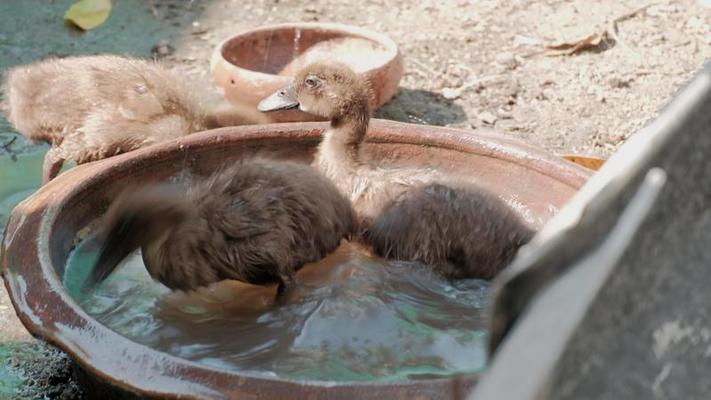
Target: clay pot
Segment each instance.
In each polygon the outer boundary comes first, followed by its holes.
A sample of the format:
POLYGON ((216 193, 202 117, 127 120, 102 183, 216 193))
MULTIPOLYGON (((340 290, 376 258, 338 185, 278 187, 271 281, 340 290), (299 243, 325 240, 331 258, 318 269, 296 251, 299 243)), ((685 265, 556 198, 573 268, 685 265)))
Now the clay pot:
MULTIPOLYGON (((326 123, 294 123, 235 127, 199 133, 71 169, 57 177, 15 208, 6 226, 0 258, 5 283, 17 314, 30 332, 67 352, 93 384, 89 385, 107 399, 109 387, 125 399, 128 394, 143 397, 195 399, 235 398, 266 399, 285 398, 336 399, 364 398, 445 399, 463 396, 476 383, 476 375, 445 379, 428 379, 389 383, 332 383, 270 379, 207 366, 168 355, 131 341, 103 325, 85 313, 66 292, 62 280, 69 252, 92 221, 96 221, 117 193, 131 183, 159 181, 186 170, 198 173, 207 173, 227 161, 257 154, 300 160, 309 163, 326 123)), ((462 174, 525 206, 528 222, 535 226, 543 225, 586 181, 590 171, 534 148, 494 134, 373 120, 364 150, 389 164, 435 165, 444 170, 462 174)))
MULTIPOLYGON (((372 106, 376 108, 390 100, 397 91, 403 72, 402 60, 397 46, 391 39, 384 35, 361 28, 333 23, 289 23, 262 27, 235 35, 223 41, 214 50, 211 61, 211 69, 215 83, 228 101, 238 104, 256 105, 264 98, 286 85, 299 67, 309 60, 324 58, 339 61, 338 54, 348 53, 347 60, 341 60, 369 79, 373 90, 372 106), (340 52, 328 45, 345 38, 356 38, 360 44, 369 44, 372 48, 360 46, 354 49, 342 48, 340 52)), ((317 117, 295 110, 269 113, 275 122, 304 121, 315 121, 317 117)))

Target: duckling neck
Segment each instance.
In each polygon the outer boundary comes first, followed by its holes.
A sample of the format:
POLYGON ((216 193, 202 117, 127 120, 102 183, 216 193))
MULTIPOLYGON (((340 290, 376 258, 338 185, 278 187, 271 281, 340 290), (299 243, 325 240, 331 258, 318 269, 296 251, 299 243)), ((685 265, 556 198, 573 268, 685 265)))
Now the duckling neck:
POLYGON ((360 167, 364 164, 360 154, 360 146, 366 135, 369 119, 366 107, 362 112, 348 114, 348 115, 336 117, 331 120, 330 126, 324 134, 324 138, 319 148, 317 160, 322 169, 330 178, 341 177, 345 174, 353 173, 356 168, 360 167))

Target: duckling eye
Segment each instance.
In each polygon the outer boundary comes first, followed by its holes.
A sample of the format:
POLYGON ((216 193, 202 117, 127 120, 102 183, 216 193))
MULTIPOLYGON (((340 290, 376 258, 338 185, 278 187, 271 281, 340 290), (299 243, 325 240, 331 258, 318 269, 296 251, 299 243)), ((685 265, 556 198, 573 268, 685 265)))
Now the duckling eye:
POLYGON ((310 88, 314 88, 318 86, 320 82, 321 81, 317 78, 313 76, 308 76, 304 81, 305 85, 310 88))

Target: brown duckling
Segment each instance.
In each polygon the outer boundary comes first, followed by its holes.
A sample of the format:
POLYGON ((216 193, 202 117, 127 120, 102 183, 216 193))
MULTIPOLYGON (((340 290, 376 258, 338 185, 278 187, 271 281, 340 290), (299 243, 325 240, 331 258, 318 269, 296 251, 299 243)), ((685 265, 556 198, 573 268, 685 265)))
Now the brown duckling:
POLYGON ((412 188, 391 202, 375 220, 366 233, 367 241, 373 245, 375 252, 383 257, 409 261, 417 261, 431 265, 448 278, 456 279, 471 278, 490 279, 494 277, 513 260, 519 248, 533 237, 534 231, 524 224, 516 213, 494 194, 470 184, 449 182, 445 184, 432 183, 412 188))
POLYGON ((163 184, 125 192, 111 205, 104 219, 100 237, 105 237, 98 259, 86 285, 90 287, 106 278, 126 256, 140 246, 145 265, 150 275, 171 289, 190 290, 227 279, 256 284, 278 283, 278 294, 294 286, 294 273, 306 263, 318 261, 337 248, 341 240, 351 233, 353 221, 352 210, 348 201, 331 182, 312 167, 294 162, 253 159, 239 162, 200 181, 185 190, 173 185, 163 184))
POLYGON ((457 278, 472 277, 489 278, 505 266, 521 245, 531 237, 532 233, 506 204, 496 196, 474 186, 450 183, 451 179, 432 170, 416 169, 390 169, 370 165, 360 151, 360 146, 366 135, 370 112, 369 107, 370 89, 366 80, 344 65, 333 63, 314 63, 299 71, 290 85, 262 101, 258 107, 261 111, 295 108, 330 119, 331 123, 317 152, 315 163, 352 201, 364 234, 379 254, 406 260, 417 260, 432 264, 448 276, 457 278))
POLYGON ((70 160, 80 164, 101 159, 159 142, 203 130, 224 126, 270 122, 262 113, 245 107, 233 108, 225 103, 215 106, 206 104, 204 96, 196 96, 193 89, 184 85, 183 79, 156 62, 109 55, 49 59, 11 69, 6 74, 3 85, 5 100, 2 106, 9 121, 18 131, 31 140, 46 141, 52 145, 44 160, 43 183, 53 179, 59 172, 64 162, 70 160))
POLYGON ((257 108, 261 111, 272 111, 297 107, 306 112, 330 119, 330 127, 325 131, 314 162, 317 167, 338 186, 340 190, 350 198, 361 224, 367 226, 387 203, 408 188, 440 178, 439 174, 431 169, 393 169, 373 165, 361 154, 360 147, 366 135, 370 116, 370 104, 371 90, 368 82, 344 64, 319 62, 307 66, 299 71, 293 80, 292 84, 263 100, 257 108))

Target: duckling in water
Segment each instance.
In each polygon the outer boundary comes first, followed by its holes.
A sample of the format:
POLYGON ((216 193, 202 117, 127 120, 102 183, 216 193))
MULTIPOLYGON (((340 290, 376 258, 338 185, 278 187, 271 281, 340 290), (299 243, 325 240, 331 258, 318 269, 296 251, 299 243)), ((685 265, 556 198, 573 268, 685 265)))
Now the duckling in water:
POLYGON ((121 260, 140 247, 145 264, 150 276, 172 289, 190 290, 226 279, 231 279, 256 284, 278 283, 278 295, 294 286, 294 273, 306 263, 318 261, 337 248, 341 240, 351 233, 353 222, 352 210, 348 201, 331 182, 310 166, 293 162, 255 159, 237 163, 193 185, 186 191, 174 185, 162 184, 123 193, 110 207, 103 222, 102 234, 105 240, 86 286, 90 287, 103 280, 113 271, 121 260))
POLYGON ((4 85, 5 101, 1 106, 10 122, 18 131, 31 140, 45 141, 53 145, 44 158, 43 184, 56 177, 65 161, 70 160, 80 164, 101 159, 159 142, 207 129, 225 126, 270 122, 268 117, 247 107, 233 108, 225 103, 211 108, 204 101, 193 94, 194 90, 185 86, 182 79, 155 62, 116 56, 104 55, 49 59, 11 69, 5 74, 4 85))
POLYGON ((371 90, 366 80, 362 78, 345 65, 336 63, 314 63, 304 68, 297 73, 291 85, 263 100, 257 108, 261 111, 270 111, 300 107, 302 111, 331 119, 330 128, 325 131, 314 161, 316 166, 337 185, 340 190, 350 198, 361 224, 366 227, 390 200, 409 188, 416 185, 432 181, 440 176, 436 171, 429 169, 396 169, 374 166, 361 154, 360 147, 366 135, 370 116, 370 104, 371 90))
POLYGON ((519 248, 533 238, 534 232, 519 219, 518 215, 494 194, 470 184, 460 183, 432 183, 410 189, 391 202, 375 220, 366 233, 367 241, 372 244, 376 253, 384 257, 410 261, 417 261, 431 265, 448 278, 457 279, 471 278, 492 279, 512 261, 519 248))
POLYGON ((448 183, 452 180, 432 170, 414 169, 389 169, 370 165, 360 153, 360 146, 366 136, 370 113, 369 107, 370 91, 367 81, 342 64, 330 63, 314 63, 299 71, 289 86, 263 100, 258 107, 261 111, 295 108, 330 119, 331 123, 317 152, 315 163, 352 201, 365 239, 382 255, 401 259, 422 261, 434 266, 447 276, 457 278, 489 278, 506 266, 521 245, 528 241, 533 233, 500 198, 480 188, 469 185, 448 183))

